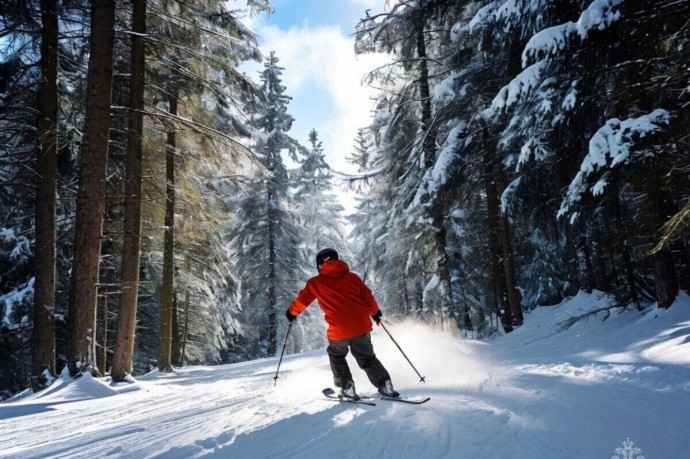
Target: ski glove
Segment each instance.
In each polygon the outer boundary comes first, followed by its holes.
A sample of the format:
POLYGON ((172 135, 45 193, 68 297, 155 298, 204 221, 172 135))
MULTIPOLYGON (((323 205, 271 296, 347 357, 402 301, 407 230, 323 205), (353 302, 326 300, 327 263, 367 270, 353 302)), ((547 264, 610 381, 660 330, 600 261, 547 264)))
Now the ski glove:
POLYGON ((380 309, 377 313, 371 316, 374 321, 375 321, 377 325, 380 325, 381 320, 382 316, 382 312, 380 309))
POLYGON ((288 321, 291 322, 296 319, 297 316, 294 315, 290 313, 289 308, 287 311, 286 309, 286 314, 285 314, 288 321))

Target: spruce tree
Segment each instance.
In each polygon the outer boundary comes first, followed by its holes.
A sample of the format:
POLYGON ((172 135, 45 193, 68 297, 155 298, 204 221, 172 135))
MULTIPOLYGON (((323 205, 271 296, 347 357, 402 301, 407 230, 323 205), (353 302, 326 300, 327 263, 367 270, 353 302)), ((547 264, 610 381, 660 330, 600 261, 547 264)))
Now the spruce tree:
POLYGON ((291 98, 287 96, 281 78, 283 68, 279 66, 275 53, 271 52, 260 75, 261 85, 260 98, 254 100, 252 125, 256 130, 253 148, 261 168, 244 179, 241 192, 233 206, 236 210, 236 222, 231 231, 231 242, 236 258, 236 269, 240 274, 242 285, 242 305, 248 335, 258 338, 259 346, 248 353, 255 355, 274 355, 277 350, 277 335, 279 323, 278 308, 282 311, 291 299, 296 280, 304 277, 304 261, 301 257, 302 230, 294 213, 289 188, 290 184, 289 175, 282 156, 283 151, 287 151, 295 161, 300 145, 288 135, 294 118, 288 113, 288 105, 291 98))

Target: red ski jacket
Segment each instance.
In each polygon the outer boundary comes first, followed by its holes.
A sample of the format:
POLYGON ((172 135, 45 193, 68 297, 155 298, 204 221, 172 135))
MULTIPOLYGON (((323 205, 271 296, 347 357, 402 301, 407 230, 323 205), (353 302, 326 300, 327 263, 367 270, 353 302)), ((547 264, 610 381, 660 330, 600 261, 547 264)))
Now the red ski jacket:
POLYGON ((367 333, 372 331, 372 320, 370 316, 375 314, 379 311, 379 307, 371 291, 364 283, 358 275, 349 271, 349 266, 341 260, 330 260, 322 263, 319 275, 309 279, 289 308, 290 313, 296 316, 302 312, 316 299, 320 307, 325 312, 325 319, 328 324, 327 338, 334 341, 347 339, 367 333))

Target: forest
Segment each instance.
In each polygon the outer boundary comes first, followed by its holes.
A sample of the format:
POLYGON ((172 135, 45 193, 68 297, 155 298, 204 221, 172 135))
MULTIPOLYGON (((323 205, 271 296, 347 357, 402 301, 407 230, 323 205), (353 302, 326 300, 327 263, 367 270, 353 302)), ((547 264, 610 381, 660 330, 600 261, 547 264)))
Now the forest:
MULTIPOLYGON (((65 370, 74 378, 86 372, 119 381, 157 369, 166 373, 181 365, 229 363, 276 355, 285 333, 284 309, 315 270, 314 255, 322 247, 334 247, 373 289, 387 320, 410 318, 467 339, 487 339, 519 328, 536 308, 548 308, 583 291, 604 292, 617 312, 670 307, 681 290, 690 292, 690 0, 388 0, 377 11, 365 10, 355 29, 354 53, 386 53, 388 62, 362 77, 377 93, 372 119, 363 119, 348 159, 359 173, 345 176, 330 167, 316 129, 305 146, 289 134, 293 120, 279 56, 261 48, 246 19, 275 10, 268 0, 230 2, 215 0, 3 0, 0 13, 0 400, 29 387, 38 392, 65 370), (346 215, 337 194, 344 186, 357 192, 356 212, 346 215), (262 63, 257 76, 239 70, 247 60, 262 63)), ((326 345, 320 311, 312 306, 295 324, 287 352, 296 353, 326 345)))

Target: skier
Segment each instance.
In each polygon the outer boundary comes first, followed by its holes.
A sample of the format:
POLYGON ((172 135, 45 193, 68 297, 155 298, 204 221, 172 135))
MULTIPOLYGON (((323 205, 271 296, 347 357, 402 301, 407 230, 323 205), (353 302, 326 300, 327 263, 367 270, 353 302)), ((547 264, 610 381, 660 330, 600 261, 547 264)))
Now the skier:
POLYGON ((387 371, 375 355, 371 341, 372 319, 380 326, 382 313, 371 291, 356 273, 350 272, 348 265, 339 259, 338 252, 330 247, 320 251, 316 256, 318 275, 309 279, 304 287, 286 311, 287 320, 292 321, 316 299, 325 316, 328 327, 327 336, 330 343, 327 349, 336 387, 341 387, 341 395, 347 399, 359 400, 346 358, 348 351, 351 351, 361 369, 365 371, 370 381, 382 395, 395 398, 401 396, 394 389, 387 371))

